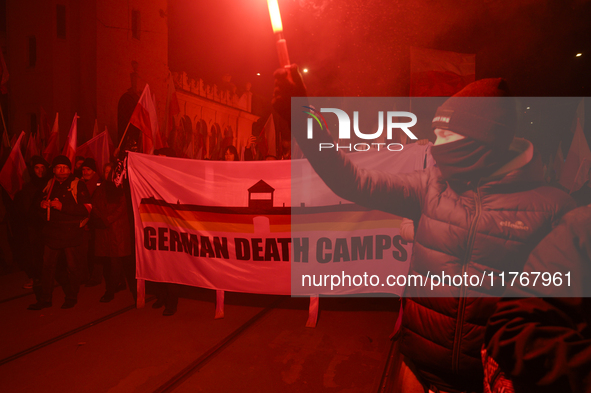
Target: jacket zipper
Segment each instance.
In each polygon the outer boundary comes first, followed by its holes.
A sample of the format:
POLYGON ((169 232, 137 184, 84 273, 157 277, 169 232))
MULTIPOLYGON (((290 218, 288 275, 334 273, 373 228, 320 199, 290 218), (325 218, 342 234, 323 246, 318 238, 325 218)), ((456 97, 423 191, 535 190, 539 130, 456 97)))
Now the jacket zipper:
MULTIPOLYGON (((460 349, 462 338, 462 329, 464 318, 466 295, 467 288, 463 279, 460 291, 460 296, 457 315, 453 349, 452 356, 452 372, 457 374, 459 370, 460 349)), ((480 217, 481 211, 480 189, 477 187, 474 196, 476 210, 475 215, 470 227, 466 252, 462 266, 462 278, 466 272, 468 264, 470 260, 478 222, 480 217)))

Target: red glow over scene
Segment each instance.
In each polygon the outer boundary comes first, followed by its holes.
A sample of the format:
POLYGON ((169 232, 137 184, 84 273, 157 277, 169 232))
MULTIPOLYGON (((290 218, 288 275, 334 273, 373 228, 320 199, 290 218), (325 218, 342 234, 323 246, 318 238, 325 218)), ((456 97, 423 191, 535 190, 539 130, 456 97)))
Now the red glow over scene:
POLYGON ((0 0, 0 393, 128 393, 239 392, 244 393, 591 392, 591 181, 591 55, 591 0, 489 0, 485 1, 415 0, 0 0))

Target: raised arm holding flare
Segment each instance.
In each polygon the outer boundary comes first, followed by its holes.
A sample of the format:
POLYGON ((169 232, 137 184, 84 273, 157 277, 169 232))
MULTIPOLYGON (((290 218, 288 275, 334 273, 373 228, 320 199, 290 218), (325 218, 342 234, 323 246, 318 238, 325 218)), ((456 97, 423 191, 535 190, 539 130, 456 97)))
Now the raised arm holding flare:
MULTIPOLYGON (((418 221, 409 273, 427 276, 429 271, 453 275, 521 270, 530 251, 550 230, 563 214, 574 207, 574 202, 566 193, 544 185, 541 159, 529 141, 514 137, 517 124, 515 103, 508 95, 506 82, 500 78, 478 80, 447 100, 438 110, 432 123, 437 140, 431 151, 438 166, 402 175, 395 175, 357 168, 342 151, 330 150, 318 151, 318 143, 332 143, 333 139, 326 130, 315 130, 313 141, 306 138, 306 117, 290 114, 291 97, 306 97, 306 90, 296 65, 277 71, 273 103, 279 114, 291 121, 292 134, 317 173, 337 195, 368 208, 381 210, 418 221)), ((411 367, 423 387, 442 392, 476 392, 482 390, 483 373, 480 356, 486 323, 494 308, 500 294, 500 286, 484 288, 444 286, 431 291, 430 287, 407 287, 405 293, 404 315, 400 337, 400 350, 404 357, 403 367, 411 367)), ((399 382, 405 391, 418 382, 405 379, 399 382)))

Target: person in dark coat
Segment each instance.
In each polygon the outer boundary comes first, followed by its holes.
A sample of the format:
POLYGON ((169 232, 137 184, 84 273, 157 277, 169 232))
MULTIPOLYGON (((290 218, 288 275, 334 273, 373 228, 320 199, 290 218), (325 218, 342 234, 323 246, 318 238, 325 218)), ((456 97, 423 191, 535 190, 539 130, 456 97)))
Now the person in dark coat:
POLYGON ((585 206, 572 211, 565 215, 560 223, 531 253, 524 267, 524 272, 529 274, 527 285, 519 279, 515 286, 507 287, 506 297, 499 302, 487 325, 486 338, 487 352, 498 364, 503 372, 512 382, 516 392, 562 393, 575 392, 591 392, 591 273, 591 206, 585 206), (546 277, 541 277, 534 283, 535 273, 547 273, 546 277), (561 280, 556 279, 559 272, 561 280))
POLYGON ((79 282, 77 254, 76 250, 83 241, 83 227, 88 218, 91 207, 89 194, 85 185, 71 173, 71 162, 66 156, 58 155, 52 162, 54 176, 36 199, 38 214, 46 219, 42 232, 42 239, 44 246, 42 277, 42 296, 40 301, 29 306, 29 310, 39 310, 52 306, 52 296, 56 266, 61 252, 65 253, 67 264, 67 284, 63 287, 66 297, 65 301, 61 307, 65 309, 74 307, 77 302, 77 296, 79 288, 79 282))
MULTIPOLYGON (((95 254, 94 243, 95 231, 90 221, 84 228, 84 239, 79 251, 81 256, 81 263, 82 277, 84 277, 86 282, 85 286, 90 287, 100 285, 102 278, 102 265, 95 263, 95 254)), ((101 180, 97 172, 96 161, 92 158, 86 158, 81 166, 81 170, 82 176, 81 180, 87 186, 91 199, 101 180)))
POLYGON ((82 177, 81 179, 86 185, 88 189, 91 198, 101 181, 99 174, 97 172, 96 161, 92 158, 86 158, 81 166, 82 177))
POLYGON ((104 180, 102 184, 97 188, 92 198, 92 217, 91 221, 96 229, 95 243, 94 247, 96 256, 105 260, 104 273, 106 288, 105 294, 101 297, 100 302, 109 302, 114 299, 114 294, 120 289, 122 284, 124 289, 126 276, 133 296, 136 283, 134 277, 135 271, 131 257, 132 249, 131 228, 125 193, 122 187, 118 187, 113 183, 112 176, 113 172, 109 170, 109 178, 104 180))
POLYGON ((326 130, 315 130, 314 139, 306 139, 306 116, 291 117, 291 97, 305 97, 306 91, 296 65, 275 72, 274 107, 287 120, 300 147, 317 173, 337 195, 364 207, 380 210, 418 222, 413 245, 409 274, 427 279, 428 274, 467 275, 481 275, 483 271, 495 273, 496 285, 489 287, 474 287, 466 285, 464 279, 459 286, 442 285, 431 290, 429 286, 406 286, 402 324, 399 337, 400 352, 404 357, 401 374, 410 377, 399 382, 407 392, 412 388, 445 392, 477 392, 483 389, 483 372, 480 351, 484 341, 485 326, 502 292, 498 273, 507 270, 521 270, 529 253, 550 230, 562 215, 574 207, 574 202, 566 193, 546 185, 543 180, 542 161, 530 142, 515 137, 517 122, 515 102, 508 96, 506 82, 499 78, 479 80, 470 84, 445 102, 437 111, 432 124, 437 139, 431 151, 437 166, 410 173, 396 175, 357 168, 342 151, 330 150, 318 151, 318 143, 334 143, 326 130))
MULTIPOLYGON (((154 282, 153 285, 157 299, 152 305, 152 308, 156 309, 164 307, 163 316, 173 316, 177 311, 178 305, 179 291, 180 289, 178 284, 158 282, 154 282)), ((170 157, 174 157, 174 152, 168 148, 164 148, 154 151, 155 155, 170 157)), ((229 161, 237 161, 238 155, 235 146, 229 146, 224 152, 225 158, 228 151, 235 156, 229 161)))
POLYGON ((38 300, 40 299, 41 290, 41 273, 44 247, 41 238, 42 230, 45 220, 37 214, 37 209, 34 205, 36 196, 47 185, 49 178, 49 165, 43 157, 39 156, 32 156, 30 165, 27 167, 30 177, 30 181, 24 184, 22 189, 15 196, 15 213, 24 228, 23 239, 21 246, 23 253, 23 269, 27 275, 31 280, 31 285, 25 287, 33 288, 38 300))

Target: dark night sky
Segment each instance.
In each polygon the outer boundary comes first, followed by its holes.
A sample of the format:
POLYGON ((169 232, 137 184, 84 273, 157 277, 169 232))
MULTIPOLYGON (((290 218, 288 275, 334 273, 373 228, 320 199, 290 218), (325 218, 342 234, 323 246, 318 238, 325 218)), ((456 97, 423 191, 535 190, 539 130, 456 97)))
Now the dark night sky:
MULTIPOLYGON (((311 70, 304 78, 311 96, 409 96, 410 46, 476 54, 476 78, 505 77, 515 96, 591 96, 591 0, 509 0, 461 1, 441 0, 278 0, 291 61, 311 70), (583 56, 575 57, 581 51, 583 56)), ((259 101, 268 104, 272 95, 273 72, 279 65, 266 0, 220 0, 216 1, 170 0, 169 15, 169 64, 172 71, 187 71, 190 77, 200 77, 209 83, 218 83, 226 72, 239 87, 250 81, 259 101)), ((545 158, 554 153, 561 139, 565 155, 572 137, 569 122, 560 123, 555 116, 541 122, 545 127, 527 130, 521 134, 534 142, 545 158)), ((587 122, 585 132, 591 141, 591 122, 587 122)), ((565 119, 574 114, 574 106, 570 106, 565 119)), ((545 109, 538 109, 538 116, 548 116, 545 109)))
MULTIPOLYGON (((409 70, 409 45, 477 54, 477 77, 502 76, 508 79, 517 96, 575 96, 589 95, 589 58, 591 54, 591 3, 587 0, 570 1, 510 0, 467 1, 401 0, 279 0, 291 61, 311 69, 306 78, 311 94, 342 96, 408 96, 409 70), (578 51, 586 54, 580 58, 573 57, 578 51)), ((238 85, 251 80, 254 90, 263 94, 270 94, 272 83, 271 74, 278 64, 273 35, 265 0, 221 0, 215 1, 171 0, 169 12, 170 34, 170 66, 173 71, 185 70, 192 76, 202 77, 209 82, 217 82, 224 73, 229 73, 238 85)))

